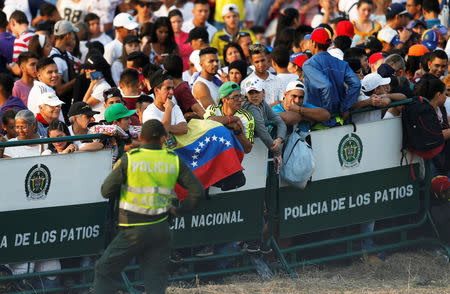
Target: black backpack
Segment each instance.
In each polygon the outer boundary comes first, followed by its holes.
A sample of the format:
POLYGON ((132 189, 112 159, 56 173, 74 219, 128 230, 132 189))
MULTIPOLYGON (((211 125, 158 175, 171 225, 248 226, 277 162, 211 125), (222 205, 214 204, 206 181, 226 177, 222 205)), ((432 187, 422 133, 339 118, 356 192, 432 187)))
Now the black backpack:
POLYGON ((402 151, 407 150, 414 154, 416 154, 425 159, 431 159, 443 150, 445 141, 442 132, 442 128, 437 115, 434 109, 424 97, 412 97, 413 101, 405 106, 402 112, 403 140, 402 151))

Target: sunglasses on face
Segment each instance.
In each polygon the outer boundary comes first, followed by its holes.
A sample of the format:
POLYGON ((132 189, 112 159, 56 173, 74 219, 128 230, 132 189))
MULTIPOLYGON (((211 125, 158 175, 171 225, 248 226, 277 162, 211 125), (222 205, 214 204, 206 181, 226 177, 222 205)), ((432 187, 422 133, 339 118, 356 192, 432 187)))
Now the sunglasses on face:
POLYGON ((144 7, 151 8, 152 7, 152 3, 149 3, 139 2, 138 5, 143 8, 144 7))
POLYGON ((242 99, 244 97, 241 95, 233 95, 235 96, 230 96, 229 99, 232 100, 236 100, 234 101, 242 99))

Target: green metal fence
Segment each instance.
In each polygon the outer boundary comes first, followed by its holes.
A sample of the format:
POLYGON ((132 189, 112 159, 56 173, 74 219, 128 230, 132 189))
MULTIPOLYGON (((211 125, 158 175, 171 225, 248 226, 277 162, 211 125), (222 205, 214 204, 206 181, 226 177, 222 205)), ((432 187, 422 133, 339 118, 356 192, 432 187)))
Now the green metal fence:
MULTIPOLYGON (((171 266, 176 269, 183 267, 185 271, 181 273, 174 273, 168 280, 175 281, 207 277, 257 270, 261 270, 262 258, 239 250, 225 250, 212 256, 200 258, 193 257, 194 248, 212 244, 220 245, 260 238, 263 226, 267 223, 266 241, 272 248, 278 262, 267 262, 271 269, 287 271, 292 277, 296 276, 293 268, 307 264, 316 263, 366 254, 424 243, 436 244, 444 247, 450 256, 450 248, 440 241, 438 232, 430 215, 430 176, 428 163, 426 163, 425 180, 410 180, 410 166, 400 167, 351 176, 352 185, 347 184, 349 177, 337 178, 309 183, 305 191, 286 186, 281 186, 272 161, 268 161, 266 188, 238 192, 213 195, 211 199, 202 201, 197 209, 189 215, 173 220, 171 229, 173 233, 174 249, 188 248, 184 262, 171 266), (338 232, 344 228, 365 222, 392 219, 406 215, 417 215, 418 219, 414 223, 398 224, 368 233, 360 233, 358 230, 336 235, 314 236, 314 241, 297 244, 280 248, 280 239, 292 239, 322 232, 328 232, 333 229, 338 232), (367 250, 359 249, 355 242, 363 239, 395 235, 392 241, 367 250), (333 250, 329 256, 321 255, 306 259, 300 252, 317 248, 338 248, 345 248, 339 252, 333 250), (433 237, 411 237, 409 232, 427 224, 432 227, 433 237), (402 202, 382 202, 382 191, 388 191, 395 188, 402 202), (343 200, 333 195, 351 195, 343 200), (391 180, 385 181, 387 173, 391 180), (360 198, 360 191, 366 191, 360 198), (326 191, 333 191, 332 196, 326 191)), ((0 284, 9 281, 56 275, 63 276, 67 275, 92 273, 93 266, 41 273, 35 273, 0 277, 0 284)), ((0 142, 1 147, 103 138, 107 135, 88 135, 12 142, 0 142)), ((123 289, 133 293, 138 293, 134 287, 142 284, 139 280, 138 266, 128 266, 123 273, 123 289)), ((61 287, 53 289, 20 291, 16 293, 51 293, 65 290, 61 287)), ((71 289, 84 289, 92 286, 92 280, 76 286, 71 289)), ((375 110, 373 106, 351 112, 354 113, 375 110)), ((394 103, 389 106, 396 106, 409 103, 411 99, 394 103)), ((418 163, 411 166, 418 173, 418 163)))

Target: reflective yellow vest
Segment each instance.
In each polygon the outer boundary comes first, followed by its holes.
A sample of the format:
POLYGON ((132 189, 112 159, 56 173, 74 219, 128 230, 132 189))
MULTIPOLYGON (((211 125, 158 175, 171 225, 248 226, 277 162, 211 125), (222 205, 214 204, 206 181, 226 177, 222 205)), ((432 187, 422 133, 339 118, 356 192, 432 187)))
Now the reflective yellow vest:
POLYGON ((168 211, 172 201, 176 196, 174 189, 179 173, 179 160, 177 155, 173 151, 161 150, 139 149, 127 153, 128 160, 127 173, 127 182, 122 187, 119 207, 124 210, 139 214, 150 215, 160 215, 168 211))

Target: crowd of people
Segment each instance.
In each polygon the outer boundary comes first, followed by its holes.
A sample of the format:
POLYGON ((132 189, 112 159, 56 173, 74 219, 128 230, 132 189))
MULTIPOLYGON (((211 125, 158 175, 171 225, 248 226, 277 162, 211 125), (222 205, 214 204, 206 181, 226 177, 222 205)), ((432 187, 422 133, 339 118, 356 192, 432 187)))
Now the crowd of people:
MULTIPOLYGON (((93 131, 126 134, 121 147, 115 142, 101 140, 3 148, 0 152, 3 159, 114 148, 116 161, 121 154, 140 145, 135 135, 140 125, 151 119, 160 120, 170 135, 188 134, 188 122, 192 119, 209 119, 221 123, 233 132, 247 154, 251 152, 255 135, 272 151, 279 167, 282 161, 282 144, 292 130, 299 130, 305 137, 311 131, 336 127, 352 122, 361 123, 401 116, 402 106, 387 108, 391 102, 418 96, 426 97, 434 108, 442 125, 445 140, 449 139, 450 95, 449 58, 450 54, 448 1, 440 0, 277 0, 273 1, 251 0, 197 1, 176 0, 116 0, 104 1, 82 0, 5 0, 0 15, 0 112, 3 141, 88 134, 93 131), (373 105, 374 110, 349 116, 350 110, 373 105), (265 124, 267 120, 275 121, 277 128, 274 138, 265 124)), ((437 180, 433 186, 436 193, 448 193, 449 160, 432 161, 432 176, 437 180)), ((49 261, 42 268, 48 270, 61 268, 58 261, 49 261)), ((24 267, 19 264, 12 272, 23 273, 24 267)))

